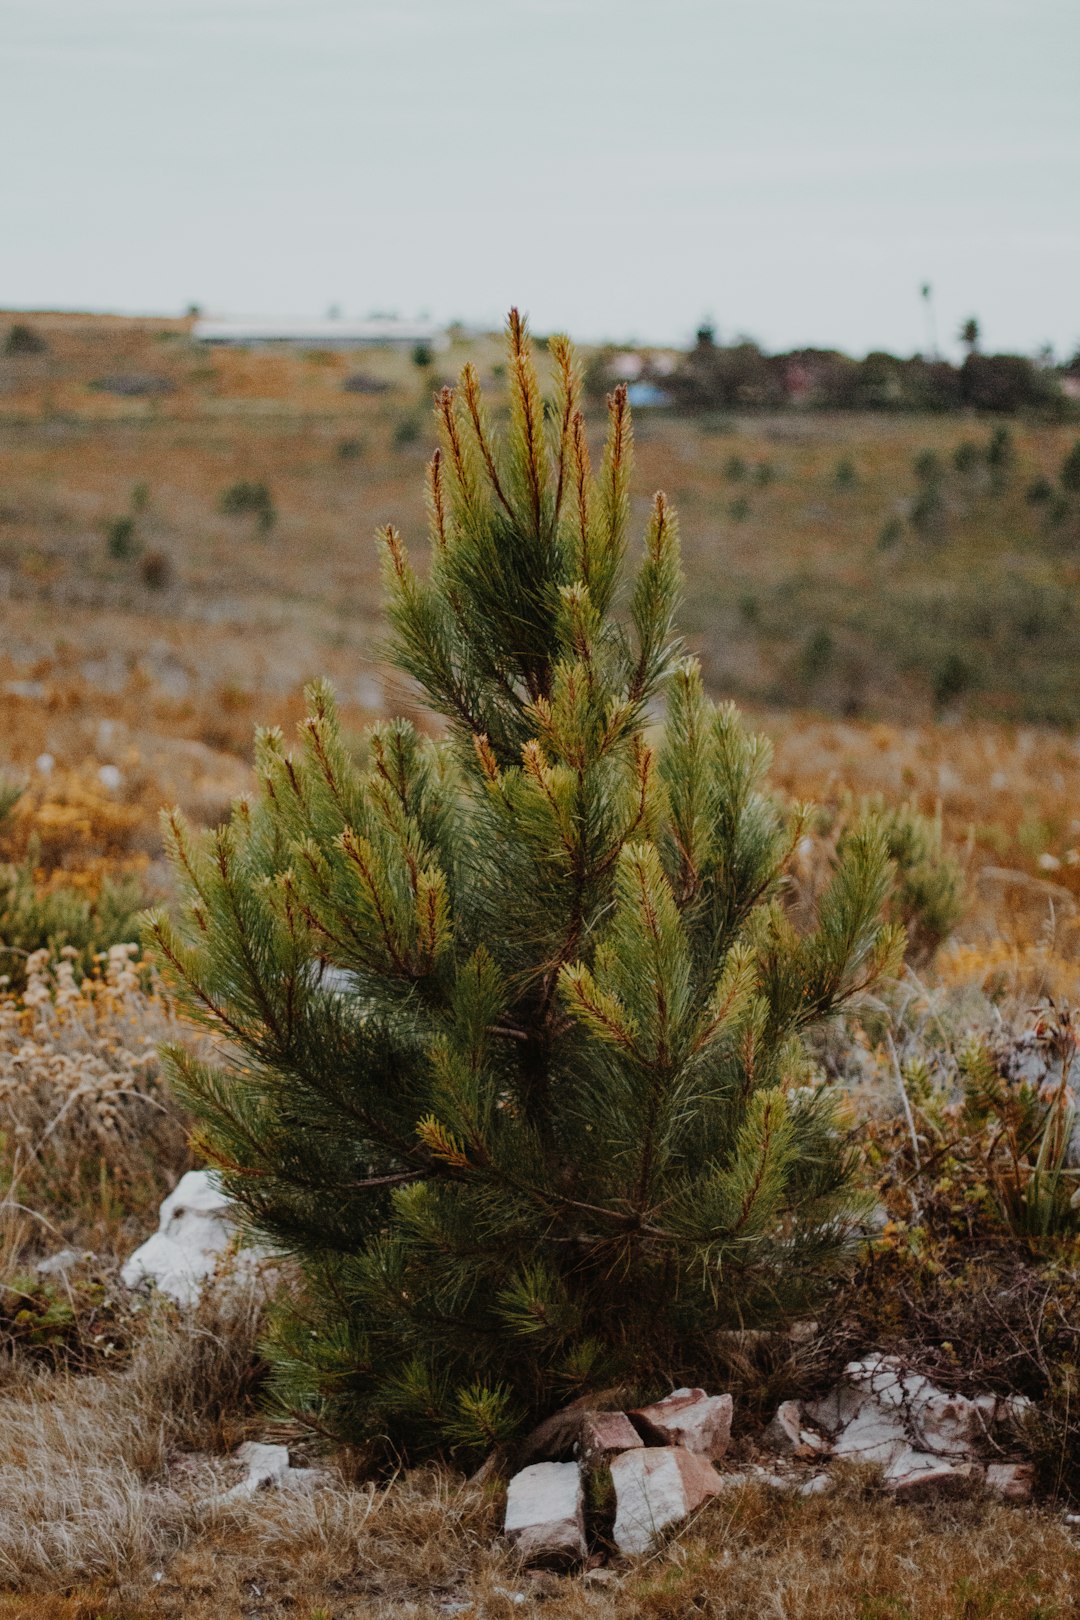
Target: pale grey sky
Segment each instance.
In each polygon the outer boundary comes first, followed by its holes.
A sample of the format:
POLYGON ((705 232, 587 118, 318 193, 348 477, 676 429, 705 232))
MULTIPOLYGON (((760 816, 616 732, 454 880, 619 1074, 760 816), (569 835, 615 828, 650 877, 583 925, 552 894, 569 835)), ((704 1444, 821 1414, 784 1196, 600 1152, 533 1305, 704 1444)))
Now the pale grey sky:
POLYGON ((1068 354, 1080 343, 1080 0, 222 0, 0 0, 0 306, 179 311, 192 300, 220 313, 366 313, 375 309, 495 322, 512 301, 528 309, 538 330, 565 328, 578 337, 681 341, 709 314, 725 336, 745 330, 772 347, 804 343, 913 351, 925 343, 919 282, 932 281, 943 342, 969 312, 980 316, 987 346, 1031 351, 1046 341, 1068 354))

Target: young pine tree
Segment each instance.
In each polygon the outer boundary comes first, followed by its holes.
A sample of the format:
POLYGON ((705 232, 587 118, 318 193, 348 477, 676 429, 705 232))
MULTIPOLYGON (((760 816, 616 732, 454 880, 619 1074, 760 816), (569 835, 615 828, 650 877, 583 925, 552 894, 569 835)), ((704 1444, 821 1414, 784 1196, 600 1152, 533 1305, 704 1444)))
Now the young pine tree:
POLYGON ((382 535, 394 657, 446 722, 438 741, 397 720, 371 729, 358 760, 341 739, 330 690, 316 684, 296 755, 271 731, 258 738, 259 794, 218 831, 195 837, 174 813, 167 824, 186 905, 181 921, 152 917, 151 943, 185 1005, 223 1038, 215 1066, 172 1050, 173 1078, 201 1122, 201 1144, 253 1227, 300 1260, 304 1294, 282 1308, 275 1332, 277 1394, 289 1408, 346 1437, 387 1436, 397 1449, 484 1448, 569 1399, 620 1381, 644 1391, 709 1377, 720 1327, 773 1322, 806 1305, 847 1245, 852 1219, 851 1168, 826 1091, 809 1086, 802 1033, 872 981, 895 956, 901 938, 881 920, 890 871, 881 835, 870 825, 851 835, 813 932, 800 938, 780 905, 784 870, 801 826, 761 791, 768 746, 705 696, 696 662, 681 655, 672 627, 680 576, 674 513, 657 494, 633 584, 622 596, 632 436, 625 391, 615 391, 600 473, 592 472, 572 348, 553 339, 554 398, 542 399, 523 323, 514 311, 509 321, 510 422, 504 438, 489 421, 472 368, 436 401, 441 445, 430 466, 431 563, 421 578, 392 527, 382 535))

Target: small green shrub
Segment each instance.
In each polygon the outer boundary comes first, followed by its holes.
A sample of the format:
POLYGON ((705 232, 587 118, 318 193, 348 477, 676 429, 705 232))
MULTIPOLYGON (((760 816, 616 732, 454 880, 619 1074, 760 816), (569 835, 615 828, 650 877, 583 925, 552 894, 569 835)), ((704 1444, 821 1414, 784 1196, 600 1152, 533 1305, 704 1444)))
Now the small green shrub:
POLYGON ((111 946, 138 938, 138 915, 147 901, 140 882, 134 877, 105 878, 95 896, 67 885, 43 886, 35 878, 34 852, 17 864, 0 864, 0 975, 6 975, 15 986, 22 984, 26 956, 44 947, 54 954, 69 946, 78 952, 75 964, 77 975, 87 971, 95 955, 111 946))
POLYGON ((922 538, 939 538, 943 530, 946 508, 938 484, 927 483, 913 502, 910 509, 909 518, 912 527, 922 538))
POLYGON ((744 521, 750 516, 751 508, 749 500, 746 496, 738 496, 729 504, 728 512, 733 521, 740 522, 744 521))
POLYGON ((894 516, 887 519, 880 530, 877 543, 880 550, 889 550, 896 546, 902 538, 903 532, 903 524, 899 517, 894 516))
POLYGON ((955 471, 963 476, 973 473, 982 463, 985 457, 979 446, 970 440, 964 440, 954 450, 952 460, 955 471))
POLYGON ((775 468, 771 462, 766 460, 759 463, 754 470, 754 480, 759 488, 766 488, 775 480, 776 476, 775 468))
POLYGON ((349 462, 361 459, 365 451, 365 441, 359 437, 350 437, 340 441, 336 448, 336 456, 339 461, 349 462))
POLYGON ((1030 482, 1025 492, 1025 498, 1029 505, 1040 506, 1050 503, 1054 497, 1054 484, 1046 477, 1040 475, 1030 482))
POLYGON ((395 425, 393 436, 393 445, 399 449, 414 445, 420 440, 422 432, 421 422, 418 416, 414 414, 409 414, 400 418, 395 425))
POLYGON ((12 357, 38 355, 47 351, 48 345, 43 336, 27 323, 16 322, 9 329, 4 345, 4 354, 12 357))
POLYGON ((231 516, 253 516, 260 531, 267 532, 273 527, 277 519, 277 513, 269 486, 264 481, 240 480, 229 486, 222 494, 219 505, 222 513, 231 516))
POLYGON ((859 481, 856 466, 850 458, 844 457, 837 461, 833 474, 833 483, 838 490, 848 491, 857 487, 859 481))
POLYGON ((954 651, 949 653, 939 667, 934 677, 933 686, 935 702, 940 706, 944 706, 958 699, 971 689, 974 683, 974 676, 970 666, 954 651))
POLYGON ((1063 489, 1070 493, 1080 493, 1080 440, 1077 440, 1065 457, 1060 470, 1060 482, 1063 489))
POLYGON ((921 485, 933 487, 940 485, 944 476, 944 466, 938 453, 931 449, 925 449, 917 454, 913 463, 913 467, 916 479, 921 485))
POLYGON ((944 850, 941 818, 927 816, 909 803, 888 807, 878 802, 867 802, 863 812, 876 811, 896 873, 895 885, 889 907, 893 920, 903 924, 908 934, 908 958, 916 963, 929 961, 958 925, 965 909, 965 885, 960 863, 944 850))
POLYGON ((106 526, 106 541, 108 553, 111 558, 118 561, 127 561, 137 555, 138 549, 135 519, 128 514, 111 519, 106 526))
POLYGON ((420 341, 413 347, 411 357, 413 364, 419 369, 427 369, 433 364, 434 354, 431 345, 426 342, 420 341))
POLYGON ((727 480, 733 482, 742 481, 747 475, 748 467, 743 457, 737 454, 732 454, 726 462, 724 469, 724 475, 727 480))

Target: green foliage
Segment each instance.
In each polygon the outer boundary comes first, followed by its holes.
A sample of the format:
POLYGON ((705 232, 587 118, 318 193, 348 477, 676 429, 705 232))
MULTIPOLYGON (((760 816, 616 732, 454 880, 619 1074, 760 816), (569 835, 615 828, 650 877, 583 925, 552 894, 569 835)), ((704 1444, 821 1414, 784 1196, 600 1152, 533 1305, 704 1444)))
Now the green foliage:
POLYGON ((221 512, 226 515, 235 516, 251 515, 255 518, 257 528, 265 533, 272 529, 278 517, 270 489, 264 481, 240 480, 229 486, 222 494, 219 504, 221 512))
POLYGON ((763 792, 769 746, 706 698, 697 664, 683 657, 672 625, 681 576, 674 513, 656 495, 639 564, 624 592, 632 434, 624 388, 609 399, 609 433, 598 474, 591 467, 576 359, 564 338, 550 340, 556 393, 545 415, 523 323, 513 311, 509 330, 510 428, 497 436, 471 367, 436 401, 440 444, 430 468, 431 560, 420 575, 394 528, 381 534, 394 659, 446 722, 439 741, 398 720, 372 728, 357 759, 344 744, 328 687, 314 685, 296 755, 271 731, 257 742, 258 795, 218 831, 195 836, 175 813, 166 824, 184 911, 151 918, 148 939, 184 1005, 225 1039, 213 1064, 171 1051, 172 1079, 201 1121, 201 1142, 253 1226, 299 1256, 306 1292, 280 1306, 274 1333, 277 1401, 351 1437, 389 1436, 395 1448, 484 1450, 567 1399, 621 1380, 643 1387, 709 1375, 720 1327, 774 1322, 805 1306, 847 1251, 857 1201, 829 1090, 814 1083, 802 1036, 897 961, 904 935, 883 917, 891 876, 884 832, 872 821, 852 831, 810 931, 800 934, 778 902, 786 865, 804 826, 763 792), (667 725, 656 734, 651 716, 663 700, 667 725))
POLYGON ((1070 493, 1080 493, 1080 440, 1077 440, 1064 458, 1060 472, 1060 481, 1063 489, 1070 493))
POLYGON ((910 803, 888 806, 880 799, 870 799, 862 804, 862 814, 876 815, 897 875, 889 903, 889 915, 906 929, 909 959, 918 964, 929 961, 960 922, 965 906, 965 889, 962 869, 956 859, 944 850, 941 814, 930 818, 910 803))
POLYGON ((96 896, 67 885, 40 885, 35 876, 34 851, 20 864, 0 864, 0 975, 5 975, 17 986, 23 983, 25 956, 44 947, 54 954, 69 946, 78 953, 75 965, 77 974, 87 971, 95 955, 113 945, 138 938, 138 914, 146 901, 140 884, 135 878, 104 879, 96 896))
POLYGON ((425 370, 433 364, 434 356, 431 344, 421 341, 414 346, 411 352, 411 358, 413 363, 418 369, 425 370))
POLYGON ((400 449, 409 447, 419 442, 422 434, 422 426, 418 417, 411 413, 401 417, 395 424, 393 435, 393 441, 394 447, 400 449))
POLYGON ((961 656, 955 652, 949 652, 934 675, 933 690, 935 702, 939 707, 943 707, 965 695, 971 688, 974 678, 971 668, 961 656))
POLYGON ((850 458, 845 457, 838 460, 834 469, 833 482, 837 490, 848 491, 858 486, 858 474, 855 464, 850 458))
POLYGON ((138 548, 135 519, 129 515, 124 515, 111 520, 106 527, 106 542, 109 556, 115 560, 122 561, 129 560, 137 554, 138 548))
POLYGON ((38 355, 47 351, 48 345, 43 336, 32 326, 23 322, 15 322, 9 329, 4 342, 3 352, 6 356, 13 357, 38 355))

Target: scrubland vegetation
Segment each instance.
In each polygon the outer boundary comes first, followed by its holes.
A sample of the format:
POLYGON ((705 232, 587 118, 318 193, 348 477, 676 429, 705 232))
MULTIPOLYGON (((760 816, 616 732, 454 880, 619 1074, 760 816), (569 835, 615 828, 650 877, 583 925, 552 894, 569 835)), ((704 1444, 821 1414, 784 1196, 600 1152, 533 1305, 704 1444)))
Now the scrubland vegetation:
POLYGON ((686 589, 682 623, 712 693, 745 701, 776 749, 769 782, 781 810, 806 797, 821 806, 794 848, 782 902, 797 928, 806 928, 862 813, 881 814, 899 877, 890 911, 909 933, 906 961, 811 1041, 815 1078, 836 1090, 840 1129, 873 1214, 853 1261, 822 1302, 811 1342, 733 1337, 722 1375, 736 1396, 737 1444, 750 1448, 777 1398, 823 1388, 864 1348, 892 1350, 948 1388, 1029 1394, 1040 1412, 1027 1440, 1038 1474, 1037 1506, 1024 1510, 971 1499, 909 1507, 882 1500, 857 1470, 828 1499, 784 1500, 753 1485, 708 1506, 651 1557, 569 1578, 525 1575, 498 1541, 498 1488, 466 1482, 467 1449, 419 1470, 336 1445, 271 1398, 262 1295, 253 1287, 210 1295, 191 1318, 121 1287, 118 1265, 153 1226, 158 1202, 207 1147, 160 1069, 161 1040, 211 1055, 133 942, 142 905, 175 902, 156 811, 177 802, 195 825, 214 825, 251 785, 251 733, 256 720, 295 728, 304 679, 326 672, 338 687, 346 747, 369 719, 397 711, 438 732, 382 649, 372 529, 391 516, 407 534, 420 531, 431 388, 471 353, 499 398, 501 346, 483 339, 436 357, 197 353, 177 325, 38 318, 0 360, 0 662, 0 805, 0 1159, 2 1163, 0 1615, 129 1620, 255 1615, 344 1620, 366 1615, 737 1616, 1063 1619, 1076 1609, 1080 1551, 1065 1515, 1080 1499, 1078 1230, 1058 1079, 1073 1050, 1068 1008, 1078 1000, 1080 857, 1076 573, 1080 545, 1070 423, 1011 419, 1006 442, 987 419, 848 413, 641 414, 630 522, 643 529, 649 491, 661 484, 681 510, 686 589), (208 1507, 239 1440, 281 1437, 330 1470, 312 1494, 208 1507), (76 1251, 69 1269, 41 1274, 36 1265, 62 1248, 76 1251), (96 388, 101 379, 164 379, 169 387, 96 388))

